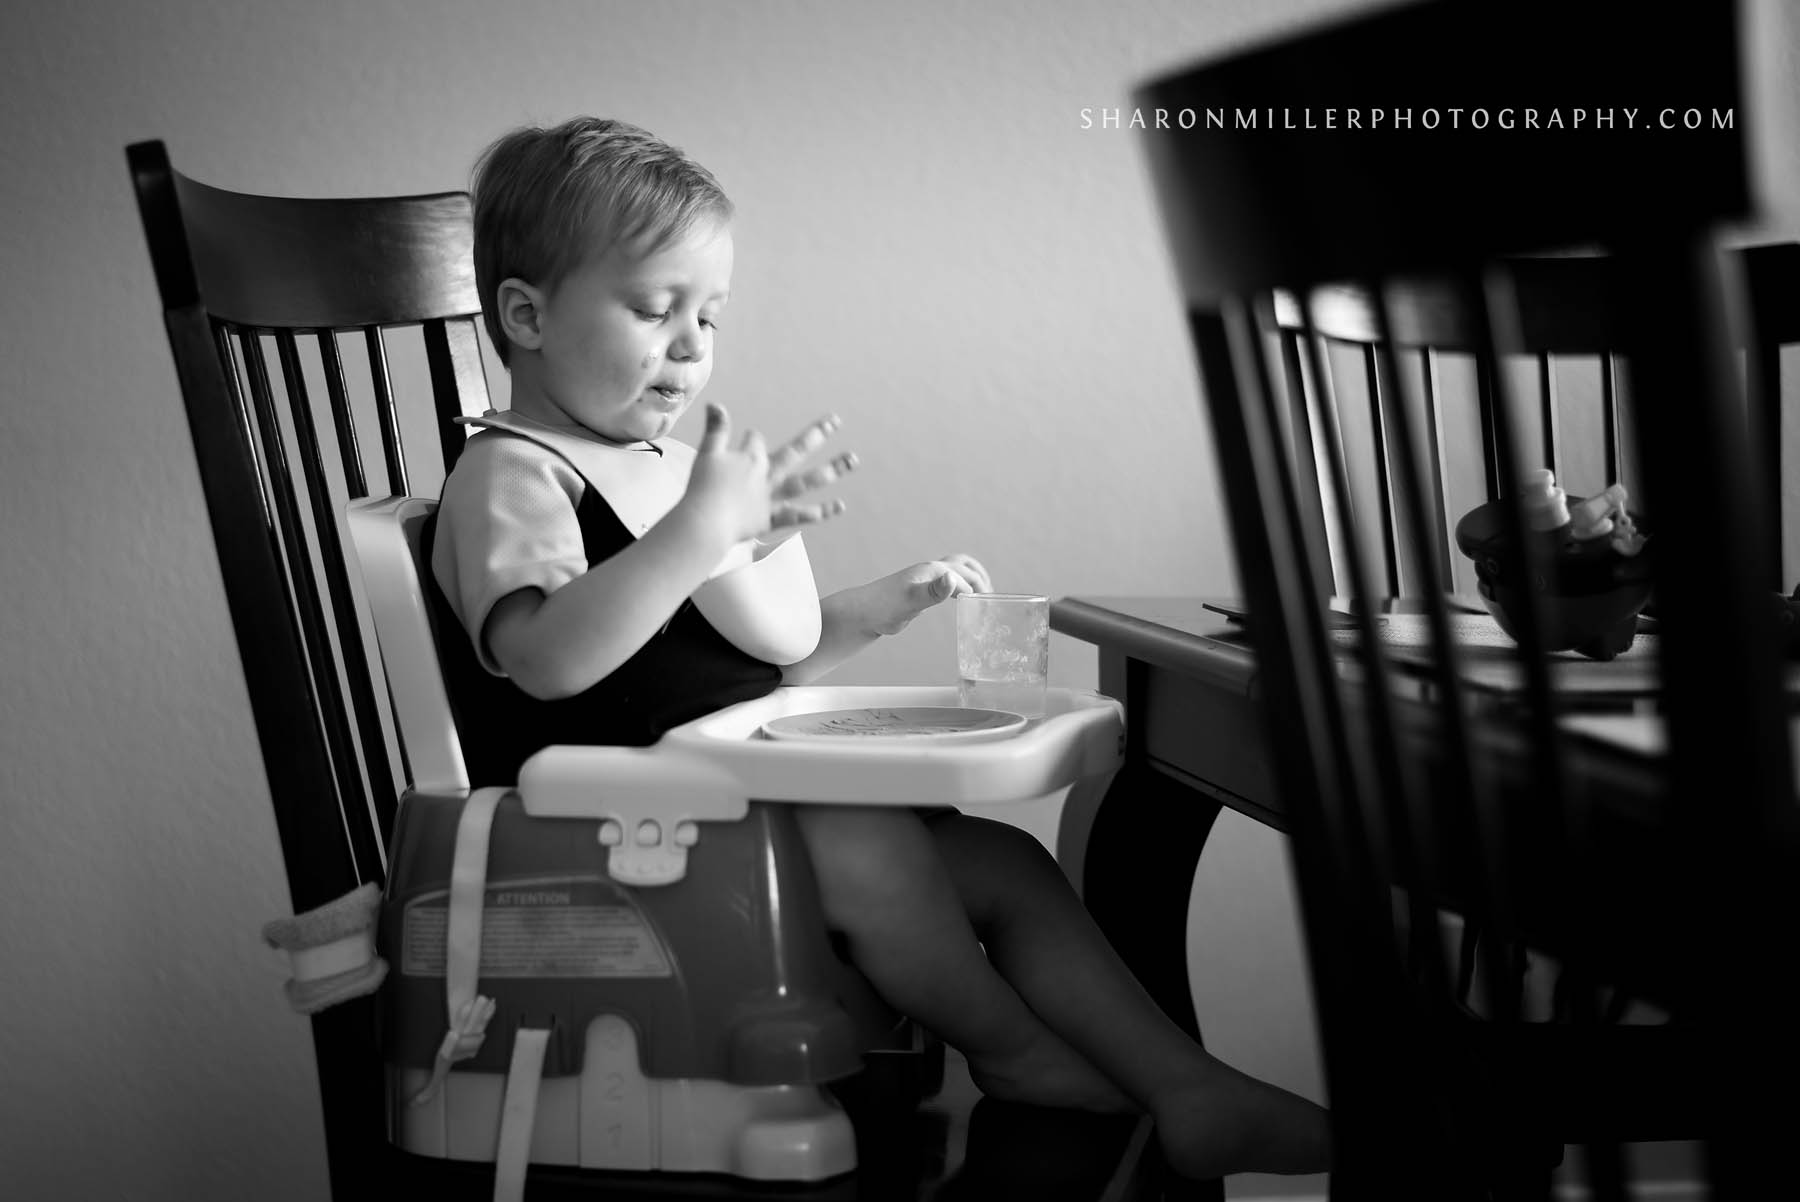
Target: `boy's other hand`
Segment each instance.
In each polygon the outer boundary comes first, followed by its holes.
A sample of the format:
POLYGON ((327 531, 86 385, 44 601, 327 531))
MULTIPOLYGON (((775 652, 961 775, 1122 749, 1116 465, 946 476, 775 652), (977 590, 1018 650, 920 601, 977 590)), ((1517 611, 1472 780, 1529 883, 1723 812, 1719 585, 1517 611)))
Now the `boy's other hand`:
POLYGON ((894 635, 905 629, 921 612, 962 593, 992 591, 992 581, 986 569, 967 553, 955 553, 936 560, 915 564, 864 586, 864 625, 878 635, 894 635))
POLYGON ((770 453, 760 433, 749 428, 733 444, 729 416, 721 405, 708 405, 706 428, 696 455, 682 503, 724 532, 728 542, 734 543, 774 531, 820 522, 843 513, 846 505, 838 497, 820 501, 798 500, 853 470, 859 462, 853 452, 845 452, 816 467, 803 470, 803 464, 837 429, 841 421, 833 414, 810 424, 800 435, 770 453))

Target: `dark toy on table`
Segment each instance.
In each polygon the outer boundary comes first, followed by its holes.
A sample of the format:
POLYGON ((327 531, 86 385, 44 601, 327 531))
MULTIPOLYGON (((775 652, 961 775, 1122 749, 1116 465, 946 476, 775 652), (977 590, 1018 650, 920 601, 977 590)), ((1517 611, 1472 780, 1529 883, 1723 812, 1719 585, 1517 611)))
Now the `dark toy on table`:
MULTIPOLYGON (((1537 591, 1549 598, 1543 636, 1545 651, 1572 650, 1589 658, 1608 661, 1632 647, 1636 634, 1657 632, 1657 608, 1650 584, 1655 540, 1646 540, 1642 552, 1622 556, 1606 538, 1576 539, 1567 526, 1534 534, 1546 543, 1537 550, 1544 554, 1549 573, 1535 577, 1537 591)), ((1480 597, 1505 632, 1517 639, 1512 617, 1524 599, 1524 590, 1508 570, 1510 543, 1503 526, 1502 502, 1489 502, 1467 513, 1456 525, 1457 547, 1475 563, 1480 597)), ((1798 584, 1791 595, 1770 594, 1770 617, 1780 628, 1784 656, 1800 661, 1800 588, 1798 584)), ((1571 507, 1583 499, 1569 496, 1571 507)))

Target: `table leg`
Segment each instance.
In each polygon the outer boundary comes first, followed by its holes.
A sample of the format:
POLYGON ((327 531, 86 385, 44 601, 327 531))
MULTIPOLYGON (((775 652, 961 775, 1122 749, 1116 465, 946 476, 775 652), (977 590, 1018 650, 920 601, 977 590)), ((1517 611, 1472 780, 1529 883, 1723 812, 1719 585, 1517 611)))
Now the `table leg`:
POLYGON ((1087 841, 1082 892, 1087 908, 1136 977, 1169 1016, 1197 1040, 1200 1036, 1187 970, 1187 919, 1198 859, 1220 807, 1218 802, 1156 771, 1147 762, 1128 758, 1101 802, 1087 841))
POLYGON ((1159 772, 1150 761, 1144 744, 1146 664, 1103 649, 1100 659, 1100 692, 1124 701, 1127 736, 1124 763, 1091 816, 1078 856, 1081 892, 1088 909, 1136 977, 1170 1017, 1198 1040, 1200 1035, 1187 973, 1187 918, 1198 860, 1221 807, 1218 801, 1159 772))
MULTIPOLYGON (((1102 654, 1101 691, 1125 701, 1127 730, 1126 760, 1094 812, 1079 854, 1082 896, 1090 912, 1135 976, 1173 1021, 1200 1042, 1201 1037, 1187 971, 1187 918, 1199 856, 1221 807, 1217 801, 1155 770, 1142 746, 1142 724, 1132 720, 1141 712, 1143 664, 1102 654)), ((1171 1202, 1224 1202, 1223 1181, 1191 1182, 1165 1178, 1159 1185, 1160 1196, 1171 1202)))

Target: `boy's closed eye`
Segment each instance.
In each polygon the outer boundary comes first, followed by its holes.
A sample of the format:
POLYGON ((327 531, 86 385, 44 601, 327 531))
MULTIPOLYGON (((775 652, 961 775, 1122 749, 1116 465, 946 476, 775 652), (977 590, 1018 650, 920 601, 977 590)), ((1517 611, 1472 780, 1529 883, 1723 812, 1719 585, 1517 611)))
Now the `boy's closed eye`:
MULTIPOLYGON (((659 322, 668 319, 673 313, 672 308, 661 308, 638 306, 633 308, 637 316, 646 321, 659 322)), ((699 319, 700 324, 713 328, 717 328, 717 315, 702 314, 699 319)))
MULTIPOLYGON (((640 309, 635 311, 638 317, 650 323, 659 323, 669 318, 672 314, 672 310, 666 310, 659 312, 653 312, 640 309)), ((719 328, 716 318, 703 316, 699 320, 699 324, 707 328, 715 330, 719 328)))

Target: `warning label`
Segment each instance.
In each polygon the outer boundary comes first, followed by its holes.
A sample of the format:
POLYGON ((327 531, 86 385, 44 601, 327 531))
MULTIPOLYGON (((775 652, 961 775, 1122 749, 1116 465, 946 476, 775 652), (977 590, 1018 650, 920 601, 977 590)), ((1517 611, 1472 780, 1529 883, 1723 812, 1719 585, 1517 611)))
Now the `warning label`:
MULTIPOLYGON (((672 975, 670 959, 660 938, 630 899, 609 882, 556 880, 490 885, 481 919, 480 977, 487 978, 563 978, 664 977, 672 975)), ((448 927, 448 893, 440 890, 409 902, 404 917, 400 971, 408 976, 441 976, 445 974, 448 927)))

